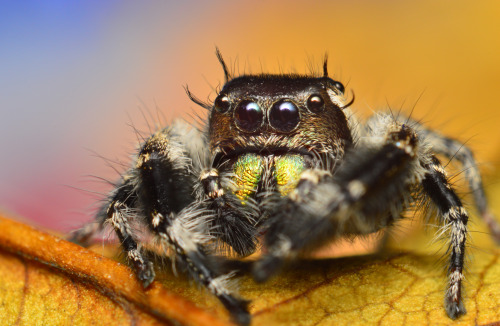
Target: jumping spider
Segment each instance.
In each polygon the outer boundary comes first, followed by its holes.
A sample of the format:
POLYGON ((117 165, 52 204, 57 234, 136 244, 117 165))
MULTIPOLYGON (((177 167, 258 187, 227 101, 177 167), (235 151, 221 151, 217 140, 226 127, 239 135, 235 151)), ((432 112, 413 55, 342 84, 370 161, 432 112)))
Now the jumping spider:
POLYGON ((285 261, 297 258, 302 253, 321 246, 340 237, 366 235, 390 226, 402 218, 406 210, 428 203, 436 208, 438 220, 448 234, 448 289, 445 294, 444 306, 449 317, 455 319, 466 313, 462 297, 462 284, 467 232, 468 214, 447 178, 445 169, 435 155, 453 158, 462 164, 478 210, 496 238, 500 240, 500 228, 489 211, 478 168, 470 150, 461 143, 426 128, 417 122, 387 113, 377 113, 363 124, 357 122, 350 109, 352 102, 345 96, 343 84, 328 77, 326 58, 322 76, 252 74, 232 77, 218 50, 216 54, 225 72, 225 83, 213 104, 203 103, 186 89, 189 98, 209 111, 206 129, 203 133, 178 121, 155 133, 141 145, 134 164, 124 175, 96 217, 97 223, 87 225, 73 234, 73 240, 84 244, 107 223, 111 224, 138 279, 146 287, 156 278, 153 266, 138 243, 139 237, 132 224, 142 223, 190 275, 220 300, 239 324, 249 324, 248 302, 234 295, 224 281, 233 274, 220 271, 221 251, 243 257, 257 251, 261 237, 265 253, 252 264, 253 277, 258 281, 264 281, 277 272, 285 261))

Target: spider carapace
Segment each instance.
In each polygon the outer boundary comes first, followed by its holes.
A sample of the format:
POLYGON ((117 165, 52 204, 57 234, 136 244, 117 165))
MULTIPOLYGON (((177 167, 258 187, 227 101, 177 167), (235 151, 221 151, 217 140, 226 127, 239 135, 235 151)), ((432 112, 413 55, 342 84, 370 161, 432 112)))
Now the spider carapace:
POLYGON ((208 119, 202 131, 180 122, 175 122, 151 135, 141 146, 133 165, 123 176, 96 217, 97 223, 89 224, 73 234, 73 240, 84 244, 107 223, 113 227, 131 266, 145 288, 156 278, 153 266, 140 243, 141 238, 132 224, 142 223, 184 270, 219 299, 239 324, 250 324, 247 301, 238 297, 226 284, 233 273, 221 268, 225 255, 246 256, 256 251, 261 238, 265 253, 252 264, 253 277, 259 281, 264 281, 277 272, 284 263, 338 238, 370 234, 391 226, 404 217, 405 210, 433 206, 435 217, 447 232, 448 252, 448 282, 444 305, 449 317, 455 319, 465 313, 462 282, 466 247, 468 214, 448 179, 446 172, 436 155, 455 159, 462 164, 478 210, 489 226, 495 239, 500 239, 500 228, 489 211, 479 172, 471 151, 460 142, 443 136, 413 120, 384 112, 376 114, 363 123, 357 121, 350 108, 354 97, 346 96, 343 84, 328 77, 326 59, 321 76, 289 75, 247 75, 232 77, 217 50, 217 55, 225 73, 226 82, 213 103, 204 103, 186 91, 192 100, 208 110, 208 119))

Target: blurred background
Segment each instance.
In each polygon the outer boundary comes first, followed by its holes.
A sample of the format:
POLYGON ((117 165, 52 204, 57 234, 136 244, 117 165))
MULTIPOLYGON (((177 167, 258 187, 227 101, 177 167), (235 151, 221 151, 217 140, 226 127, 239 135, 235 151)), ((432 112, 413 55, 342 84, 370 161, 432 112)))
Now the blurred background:
POLYGON ((92 175, 114 180, 119 176, 99 156, 128 163, 138 143, 132 124, 147 134, 148 127, 141 111, 157 116, 157 107, 167 122, 175 117, 188 119, 193 112, 204 113, 189 101, 183 89, 186 83, 199 98, 214 98, 214 89, 223 82, 223 74, 214 54, 217 45, 234 72, 309 72, 311 68, 320 70, 324 54, 328 52, 330 75, 341 81, 356 93, 355 111, 362 117, 387 106, 408 113, 434 127, 465 142, 475 150, 483 171, 491 175, 498 165, 500 146, 500 2, 494 1, 275 1, 30 1, 2 2, 0 13, 0 209, 36 225, 67 232, 90 219, 100 193, 109 191, 110 187, 98 182, 92 175))

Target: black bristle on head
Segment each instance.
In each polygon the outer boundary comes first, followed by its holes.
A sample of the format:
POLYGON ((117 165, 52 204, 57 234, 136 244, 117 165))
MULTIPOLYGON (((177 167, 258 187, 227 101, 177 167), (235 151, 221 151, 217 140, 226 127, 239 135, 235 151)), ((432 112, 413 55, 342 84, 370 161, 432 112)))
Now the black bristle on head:
POLYGON ((323 77, 328 77, 328 55, 329 54, 325 53, 323 65, 323 77))
POLYGON ((226 64, 219 49, 216 46, 216 55, 223 69, 225 77, 225 81, 226 83, 232 78, 229 72, 226 64))
POLYGON ((193 94, 192 94, 188 88, 187 84, 184 88, 190 100, 196 104, 208 110, 212 109, 211 108, 211 105, 208 103, 203 101, 198 98, 193 94))

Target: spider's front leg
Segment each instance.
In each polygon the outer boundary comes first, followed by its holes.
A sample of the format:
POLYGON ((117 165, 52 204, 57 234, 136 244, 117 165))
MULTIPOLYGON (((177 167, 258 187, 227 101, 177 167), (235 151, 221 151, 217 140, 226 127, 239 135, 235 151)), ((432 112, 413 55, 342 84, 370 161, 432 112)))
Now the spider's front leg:
POLYGON ((264 241, 267 252, 254 266, 253 272, 256 280, 263 281, 275 273, 286 259, 292 259, 302 252, 313 249, 342 236, 372 233, 392 224, 400 215, 406 204, 412 201, 410 188, 423 174, 424 170, 421 166, 418 158, 421 154, 416 136, 412 129, 381 115, 378 127, 372 131, 369 127, 364 142, 348 153, 343 163, 333 176, 326 170, 307 170, 301 174, 297 187, 288 196, 279 201, 271 215, 264 241), (379 136, 381 129, 386 133, 379 136))
POLYGON ((235 251, 239 256, 243 257, 255 252, 257 243, 256 234, 256 226, 259 213, 256 205, 247 198, 245 205, 230 191, 235 188, 234 183, 229 176, 220 175, 219 171, 214 168, 203 170, 200 176, 200 182, 202 186, 202 195, 206 197, 209 203, 209 208, 213 211, 215 215, 211 222, 213 235, 235 251))

